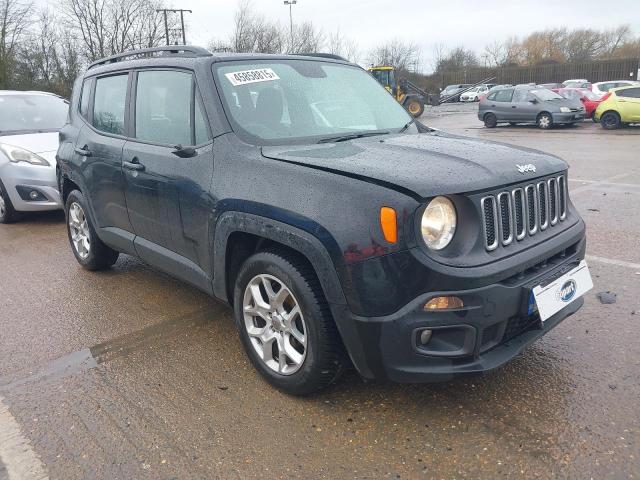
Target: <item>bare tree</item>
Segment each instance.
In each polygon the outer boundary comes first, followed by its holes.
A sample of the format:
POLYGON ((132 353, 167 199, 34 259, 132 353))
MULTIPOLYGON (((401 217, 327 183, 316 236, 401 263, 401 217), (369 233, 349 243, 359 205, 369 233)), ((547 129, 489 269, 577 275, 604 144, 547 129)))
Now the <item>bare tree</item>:
POLYGON ((417 71, 420 57, 420 50, 415 44, 409 43, 405 43, 398 39, 394 39, 373 49, 369 55, 369 60, 372 64, 381 65, 389 65, 394 67, 399 71, 417 71))
POLYGON ((317 29, 312 22, 305 22, 294 26, 293 31, 293 35, 288 41, 286 48, 286 53, 313 53, 322 50, 324 43, 324 35, 321 30, 317 29))
POLYGON ((487 59, 488 66, 501 66, 505 64, 507 60, 509 52, 508 52, 506 43, 495 41, 486 45, 483 54, 483 58, 487 59))
POLYGON ((473 51, 468 50, 461 46, 459 46, 448 53, 437 65, 435 71, 440 72, 463 69, 464 68, 475 67, 479 65, 477 57, 473 51))
POLYGON ((341 56, 355 63, 358 61, 359 53, 357 43, 343 35, 341 31, 338 29, 328 35, 326 45, 326 51, 329 53, 341 56))
MULTIPOLYGON (((63 0, 63 10, 67 16, 69 28, 77 35, 84 51, 84 55, 90 61, 127 50, 156 46, 162 43, 164 39, 164 28, 162 18, 154 11, 163 5, 155 0, 63 0)), ((175 26, 176 20, 172 19, 171 29, 175 26)))
POLYGON ((7 85, 10 80, 11 65, 14 63, 16 51, 20 42, 24 40, 27 30, 31 23, 30 10, 33 4, 29 3, 23 3, 19 0, 0 0, 0 87, 7 85))

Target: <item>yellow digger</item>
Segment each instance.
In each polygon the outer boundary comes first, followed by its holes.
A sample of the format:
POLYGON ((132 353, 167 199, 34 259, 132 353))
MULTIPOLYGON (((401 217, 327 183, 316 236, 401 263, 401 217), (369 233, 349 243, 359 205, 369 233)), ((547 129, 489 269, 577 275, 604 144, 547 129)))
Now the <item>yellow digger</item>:
POLYGON ((429 100, 429 95, 413 84, 405 79, 396 80, 396 69, 391 66, 373 66, 368 69, 370 73, 414 118, 420 117, 424 111, 425 101, 429 100))

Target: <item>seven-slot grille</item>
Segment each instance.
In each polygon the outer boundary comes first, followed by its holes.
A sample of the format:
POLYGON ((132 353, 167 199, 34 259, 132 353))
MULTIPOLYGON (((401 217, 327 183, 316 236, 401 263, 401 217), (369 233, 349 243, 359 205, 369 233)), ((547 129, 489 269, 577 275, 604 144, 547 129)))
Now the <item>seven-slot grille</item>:
POLYGON ((510 244, 514 240, 521 240, 555 225, 566 218, 567 208, 566 200, 567 196, 565 175, 560 175, 506 191, 486 196, 481 199, 481 205, 485 238, 485 245, 488 250, 494 250, 501 244, 505 246, 510 244))

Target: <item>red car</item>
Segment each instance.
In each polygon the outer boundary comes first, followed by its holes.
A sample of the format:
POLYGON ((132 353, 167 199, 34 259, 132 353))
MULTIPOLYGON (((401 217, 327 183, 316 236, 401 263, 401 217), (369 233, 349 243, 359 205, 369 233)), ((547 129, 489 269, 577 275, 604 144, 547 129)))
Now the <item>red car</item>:
POLYGON ((575 100, 580 100, 583 104, 585 108, 585 118, 593 118, 593 114, 599 104, 602 100, 602 97, 601 97, 590 90, 582 88, 554 88, 553 91, 568 99, 575 100))

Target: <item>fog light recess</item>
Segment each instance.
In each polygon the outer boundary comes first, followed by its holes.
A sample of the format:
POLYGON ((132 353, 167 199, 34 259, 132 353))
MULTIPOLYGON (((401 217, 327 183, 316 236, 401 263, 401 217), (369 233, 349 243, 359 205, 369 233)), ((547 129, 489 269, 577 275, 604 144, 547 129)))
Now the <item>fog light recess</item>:
POLYGON ((464 303, 462 299, 458 297, 454 296, 438 296, 440 297, 435 297, 429 300, 424 306, 424 311, 435 311, 446 310, 459 309, 464 307, 464 303))

